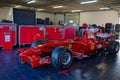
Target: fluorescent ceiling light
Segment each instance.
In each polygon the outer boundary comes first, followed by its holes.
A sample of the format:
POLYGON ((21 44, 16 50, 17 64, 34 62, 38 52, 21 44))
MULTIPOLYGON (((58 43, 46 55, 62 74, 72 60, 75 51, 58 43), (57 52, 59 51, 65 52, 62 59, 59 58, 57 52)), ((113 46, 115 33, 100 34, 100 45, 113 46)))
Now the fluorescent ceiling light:
POLYGON ((37 11, 41 11, 46 9, 37 9, 37 11))
POLYGON ((35 0, 34 0, 27 2, 27 4, 30 4, 35 2, 35 0))
POLYGON ((55 6, 52 8, 62 8, 64 6, 55 6))
POLYGON ((17 8, 21 7, 21 5, 17 5, 17 6, 14 7, 17 8))
POLYGON ((30 9, 34 9, 34 7, 29 7, 30 9))
POLYGON ((86 1, 79 3, 81 4, 85 4, 94 3, 98 1, 96 0, 92 0, 90 1, 86 1))
POLYGON ((103 7, 105 8, 100 8, 100 10, 111 9, 107 7, 103 7))
POLYGON ((83 10, 81 10, 73 10, 70 12, 79 12, 83 10))
POLYGON ((19 5, 17 5, 13 7, 17 8, 28 8, 25 6, 19 5))

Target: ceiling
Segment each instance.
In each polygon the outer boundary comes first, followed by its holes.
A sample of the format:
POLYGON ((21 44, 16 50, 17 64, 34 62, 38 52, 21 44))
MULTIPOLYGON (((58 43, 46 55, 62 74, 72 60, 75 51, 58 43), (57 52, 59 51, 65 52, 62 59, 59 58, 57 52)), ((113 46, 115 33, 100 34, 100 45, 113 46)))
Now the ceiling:
POLYGON ((109 7, 111 9, 115 9, 120 10, 120 0, 98 0, 98 2, 89 4, 80 4, 80 2, 85 1, 89 1, 87 0, 35 0, 35 2, 30 4, 27 4, 28 1, 31 1, 29 0, 0 0, 0 7, 8 7, 6 6, 12 7, 23 8, 35 10, 40 9, 45 9, 41 11, 46 12, 58 13, 65 12, 71 12, 73 10, 77 10, 88 11, 101 10, 98 8, 109 7), (62 6, 64 7, 54 9, 53 7, 55 6, 62 6))

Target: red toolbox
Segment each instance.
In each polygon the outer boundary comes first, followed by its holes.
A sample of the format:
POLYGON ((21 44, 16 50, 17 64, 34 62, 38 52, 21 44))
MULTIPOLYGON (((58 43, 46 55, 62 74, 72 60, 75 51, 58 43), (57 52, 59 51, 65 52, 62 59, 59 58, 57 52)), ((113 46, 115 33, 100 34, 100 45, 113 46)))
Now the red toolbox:
POLYGON ((40 39, 44 40, 45 38, 45 28, 41 26, 31 26, 33 25, 29 26, 28 25, 26 26, 22 25, 20 26, 19 27, 19 45, 30 44, 33 42, 34 38, 35 35, 38 34, 40 35, 40 39))
POLYGON ((11 36, 11 38, 12 46, 16 45, 17 38, 16 37, 16 25, 14 24, 6 24, 0 23, 0 47, 4 47, 3 46, 4 37, 3 37, 6 32, 9 32, 11 36))
POLYGON ((61 33, 62 26, 56 25, 47 25, 46 28, 46 40, 58 40, 62 39, 62 31, 61 33))
POLYGON ((66 39, 73 39, 76 35, 76 29, 78 28, 71 26, 65 26, 63 33, 63 38, 66 39))
POLYGON ((4 32, 3 37, 3 42, 2 40, 3 44, 3 49, 5 50, 12 49, 13 46, 12 43, 13 45, 12 41, 13 37, 12 39, 12 33, 10 32, 4 32))

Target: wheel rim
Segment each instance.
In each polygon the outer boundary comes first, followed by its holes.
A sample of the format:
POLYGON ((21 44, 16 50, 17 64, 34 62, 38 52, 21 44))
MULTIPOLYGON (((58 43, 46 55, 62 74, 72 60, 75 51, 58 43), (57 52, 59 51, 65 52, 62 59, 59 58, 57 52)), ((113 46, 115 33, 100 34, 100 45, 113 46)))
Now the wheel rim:
POLYGON ((61 61, 62 65, 66 65, 70 63, 69 62, 71 61, 71 54, 69 52, 65 52, 61 57, 61 61))
POLYGON ((116 45, 116 47, 115 51, 117 52, 119 49, 119 45, 116 45))

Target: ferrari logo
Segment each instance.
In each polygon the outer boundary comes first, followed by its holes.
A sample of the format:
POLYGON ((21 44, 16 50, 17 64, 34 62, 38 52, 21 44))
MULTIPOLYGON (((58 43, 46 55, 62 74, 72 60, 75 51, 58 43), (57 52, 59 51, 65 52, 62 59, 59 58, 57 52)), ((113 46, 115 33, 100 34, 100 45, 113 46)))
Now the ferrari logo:
POLYGON ((94 50, 95 46, 93 45, 91 45, 91 50, 94 50))
POLYGON ((72 48, 72 44, 69 44, 68 47, 70 50, 72 48))

